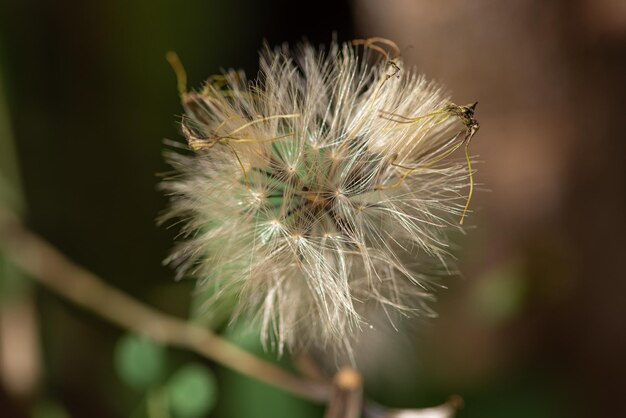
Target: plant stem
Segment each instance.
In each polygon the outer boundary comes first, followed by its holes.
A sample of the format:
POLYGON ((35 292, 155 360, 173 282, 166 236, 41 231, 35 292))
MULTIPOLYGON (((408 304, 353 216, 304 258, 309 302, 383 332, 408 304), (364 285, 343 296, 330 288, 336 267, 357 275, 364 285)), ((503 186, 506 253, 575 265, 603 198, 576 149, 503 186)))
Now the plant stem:
POLYGON ((328 405, 324 418, 359 418, 362 414, 363 405, 362 380, 360 375, 355 369, 349 368, 340 369, 335 376, 333 383, 333 393, 328 405))
POLYGON ((44 240, 26 229, 12 216, 0 211, 0 246, 13 261, 18 266, 39 282, 65 298, 115 324, 144 335, 158 342, 191 350, 209 359, 242 373, 306 399, 317 402, 324 403, 329 400, 331 391, 330 384, 302 379, 242 349, 207 329, 187 322, 183 320, 160 312, 108 285, 92 273, 75 264, 44 240))

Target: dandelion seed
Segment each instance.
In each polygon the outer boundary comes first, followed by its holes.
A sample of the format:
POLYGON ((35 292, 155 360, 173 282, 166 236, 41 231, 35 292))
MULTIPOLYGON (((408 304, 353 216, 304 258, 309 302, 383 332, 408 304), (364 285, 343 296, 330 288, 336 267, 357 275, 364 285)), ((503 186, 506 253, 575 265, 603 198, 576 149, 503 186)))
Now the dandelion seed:
POLYGON ((305 44, 295 53, 285 47, 262 52, 259 77, 249 84, 242 73, 231 70, 211 79, 200 92, 188 93, 180 61, 170 59, 179 74, 179 84, 185 115, 182 128, 193 154, 170 153, 168 159, 179 173, 163 183, 171 197, 171 206, 163 219, 183 218, 183 239, 168 260, 178 268, 179 275, 197 276, 199 287, 212 290, 204 305, 207 312, 226 300, 236 300, 235 313, 257 322, 263 331, 264 342, 280 350, 312 345, 346 351, 367 323, 367 307, 378 303, 391 319, 400 315, 431 315, 427 303, 436 284, 434 273, 454 271, 449 260, 448 230, 460 228, 458 218, 465 215, 473 187, 469 154, 466 161, 453 153, 468 142, 478 128, 471 107, 452 107, 438 86, 404 66, 394 43, 373 37, 341 45, 333 43, 325 53, 305 44))

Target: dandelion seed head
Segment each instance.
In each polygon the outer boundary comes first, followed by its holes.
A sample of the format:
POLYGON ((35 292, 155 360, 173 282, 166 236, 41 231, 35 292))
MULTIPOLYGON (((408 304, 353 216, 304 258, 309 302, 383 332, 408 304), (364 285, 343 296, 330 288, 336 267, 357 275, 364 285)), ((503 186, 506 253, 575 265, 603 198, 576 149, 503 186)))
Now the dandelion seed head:
POLYGON ((347 350, 363 328, 369 326, 366 307, 379 304, 392 320, 398 315, 432 315, 427 304, 435 288, 437 272, 452 272, 447 235, 451 229, 459 229, 458 219, 463 211, 469 176, 465 160, 452 154, 464 141, 465 121, 444 110, 450 103, 440 88, 394 58, 395 74, 388 59, 365 47, 333 43, 325 52, 305 43, 294 52, 285 47, 262 51, 259 78, 248 82, 243 73, 231 70, 209 80, 200 91, 183 94, 183 131, 194 153, 169 153, 168 158, 177 173, 163 183, 172 200, 164 219, 182 218, 182 238, 169 259, 181 275, 198 277, 198 286, 211 292, 203 306, 208 313, 225 300, 235 300, 235 314, 259 323, 265 343, 280 350, 312 345, 347 350))

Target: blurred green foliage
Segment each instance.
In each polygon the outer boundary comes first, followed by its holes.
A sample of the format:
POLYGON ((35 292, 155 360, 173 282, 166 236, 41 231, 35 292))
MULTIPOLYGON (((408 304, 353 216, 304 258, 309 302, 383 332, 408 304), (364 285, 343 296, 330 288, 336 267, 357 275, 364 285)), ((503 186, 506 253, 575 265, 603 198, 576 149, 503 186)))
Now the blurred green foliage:
POLYGON ((64 408, 56 402, 51 400, 40 400, 34 404, 31 414, 32 414, 32 418, 70 418, 70 416, 65 408, 64 408))
POLYGON ((162 378, 166 367, 166 355, 165 348, 143 337, 132 334, 127 334, 120 339, 117 344, 115 350, 115 362, 116 370, 121 379, 129 386, 135 389, 146 389, 155 384, 162 378))
POLYGON ((200 364, 192 363, 184 366, 173 375, 167 385, 167 396, 174 416, 178 418, 199 418, 205 416, 212 409, 216 402, 217 398, 217 385, 212 372, 204 366, 200 364))
POLYGON ((470 296, 473 300, 476 311, 480 313, 486 320, 498 322, 513 318, 518 314, 523 307, 524 300, 527 295, 528 286, 527 279, 524 274, 523 266, 520 262, 511 261, 501 265, 497 266, 478 280, 478 283, 470 296))

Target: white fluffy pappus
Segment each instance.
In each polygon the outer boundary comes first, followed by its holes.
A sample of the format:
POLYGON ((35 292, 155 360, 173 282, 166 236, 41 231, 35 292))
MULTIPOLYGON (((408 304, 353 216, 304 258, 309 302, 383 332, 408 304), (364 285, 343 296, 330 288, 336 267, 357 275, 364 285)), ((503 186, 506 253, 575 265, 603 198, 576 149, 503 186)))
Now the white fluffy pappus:
POLYGON ((243 74, 232 70, 211 78, 199 92, 186 92, 183 68, 173 59, 185 112, 181 126, 192 152, 169 152, 167 158, 177 172, 162 183, 172 202, 163 219, 178 219, 183 223, 182 238, 167 261, 177 267, 179 275, 197 277, 199 287, 207 296, 203 306, 209 314, 219 306, 232 303, 235 315, 259 323, 264 341, 281 352, 285 346, 292 349, 310 345, 348 352, 367 320, 368 305, 378 304, 391 319, 398 315, 432 315, 426 303, 430 300, 439 272, 452 272, 447 231, 460 228, 459 219, 464 216, 471 182, 469 159, 458 158, 453 152, 469 142, 478 125, 473 116, 474 106, 452 106, 439 87, 411 69, 406 69, 399 57, 390 58, 391 42, 374 38, 353 44, 333 44, 324 52, 304 43, 294 52, 285 47, 261 53, 259 78, 249 83, 243 74))

